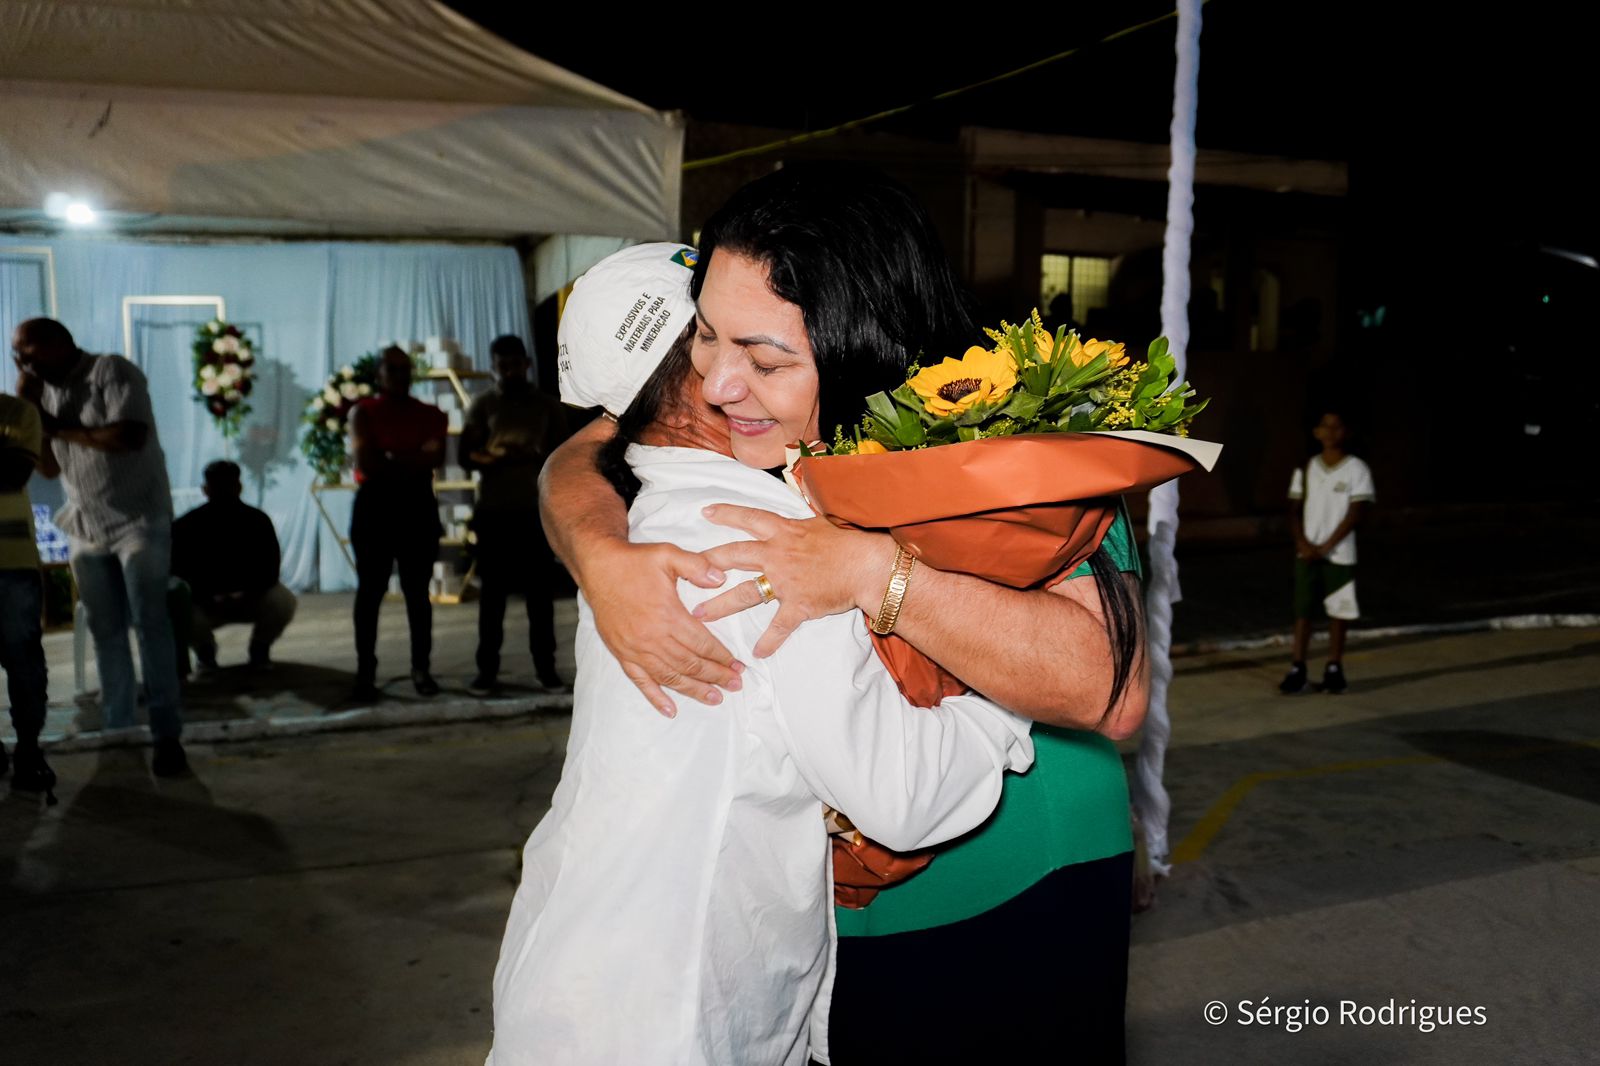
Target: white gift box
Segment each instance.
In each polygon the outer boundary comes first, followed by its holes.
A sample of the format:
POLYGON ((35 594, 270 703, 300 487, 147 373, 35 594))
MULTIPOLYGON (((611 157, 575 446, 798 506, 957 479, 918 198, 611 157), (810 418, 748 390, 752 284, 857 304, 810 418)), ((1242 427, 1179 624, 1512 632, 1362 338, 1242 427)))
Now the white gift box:
POLYGON ((425 339, 424 346, 425 351, 430 353, 446 351, 443 338, 439 336, 430 336, 425 339))
POLYGON ((471 519, 473 511, 472 504, 458 504, 453 506, 453 516, 455 520, 464 522, 471 519))
POLYGON ((453 357, 449 352, 441 350, 430 350, 425 353, 430 367, 437 370, 451 369, 453 357))

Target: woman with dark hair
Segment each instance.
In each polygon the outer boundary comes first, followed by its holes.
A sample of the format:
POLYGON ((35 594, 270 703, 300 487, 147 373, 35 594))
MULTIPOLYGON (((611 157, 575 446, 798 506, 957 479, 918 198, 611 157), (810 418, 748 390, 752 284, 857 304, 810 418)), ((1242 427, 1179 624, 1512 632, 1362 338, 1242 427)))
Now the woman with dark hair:
MULTIPOLYGON (((717 714, 668 721, 656 715, 601 643, 586 605, 580 604, 573 722, 562 777, 547 814, 530 838, 495 977, 493 1066, 556 1063, 804 1063, 809 1013, 822 992, 830 958, 829 840, 821 806, 847 811, 862 829, 911 848, 955 838, 987 818, 1000 796, 1002 775, 1032 762, 1027 723, 977 696, 957 697, 930 711, 909 706, 854 619, 841 615, 804 624, 780 653, 753 665, 717 714)), ((708 503, 730 501, 801 518, 809 509, 783 482, 727 457, 725 432, 685 388, 692 371, 686 332, 621 418, 640 442, 625 449, 617 488, 631 494, 630 534, 700 550, 727 537, 701 513, 708 503)), ((639 353, 620 321, 663 320, 661 300, 638 296, 649 280, 605 286, 597 276, 618 266, 610 259, 589 273, 568 302, 564 320, 599 316, 606 325, 589 336, 616 339, 600 353, 565 351, 562 362, 597 358, 615 365, 639 353)), ((748 655, 765 620, 751 615, 716 623, 719 638, 748 655)), ((659 254, 647 245, 612 258, 628 268, 659 254)), ((796 316, 781 334, 797 346, 805 336, 796 316)))
MULTIPOLYGON (((1037 722, 1037 764, 1029 775, 1008 778, 1000 809, 982 828, 941 853, 927 870, 884 891, 865 909, 837 911, 839 942, 830 1020, 813 1025, 813 1056, 838 1066, 870 1061, 1035 1061, 1043 1054, 1087 1062, 1121 1061, 1132 857, 1125 776, 1112 738, 1129 736, 1142 722, 1146 693, 1134 548, 1126 517, 1116 522, 1092 562, 1046 590, 1018 591, 916 564, 900 603, 896 632, 978 691, 1037 722)), ((698 311, 693 356, 703 399, 719 412, 732 454, 748 467, 781 467, 786 443, 831 437, 833 426, 855 422, 867 394, 899 384, 912 360, 960 350, 973 338, 965 302, 924 212, 902 188, 876 175, 830 168, 788 168, 746 186, 706 224, 693 286, 698 311)), ((677 579, 719 588, 722 568, 757 571, 760 578, 736 585, 695 613, 713 622, 774 598, 780 607, 753 654, 770 655, 807 619, 880 611, 898 555, 890 537, 737 506, 710 507, 708 517, 756 536, 696 556, 670 544, 629 544, 619 501, 593 468, 611 430, 602 424, 581 434, 546 467, 542 513, 554 546, 573 569, 591 606, 597 633, 663 714, 673 709, 661 686, 716 704, 742 681, 735 657, 684 618, 675 590, 677 579)))

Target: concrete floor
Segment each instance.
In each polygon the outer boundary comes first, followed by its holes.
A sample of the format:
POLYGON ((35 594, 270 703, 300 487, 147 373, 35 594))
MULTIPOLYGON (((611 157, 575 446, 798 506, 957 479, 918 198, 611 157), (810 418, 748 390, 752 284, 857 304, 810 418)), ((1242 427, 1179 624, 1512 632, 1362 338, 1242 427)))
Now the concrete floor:
POLYGON ((1271 690, 1284 666, 1281 655, 1224 654, 1179 661, 1173 688, 1178 706, 1166 775, 1173 801, 1174 874, 1161 888, 1156 908, 1136 920, 1130 984, 1130 1060, 1136 1063, 1576 1063, 1597 1061, 1590 1030, 1600 1006, 1594 963, 1600 952, 1600 709, 1600 630, 1547 630, 1416 638, 1360 648, 1346 658, 1353 689, 1344 696, 1280 697, 1271 690), (1340 1002, 1377 1007, 1399 1004, 1482 1007, 1488 1023, 1464 1028, 1340 1024, 1340 1002), (1327 1006, 1331 1024, 1302 1030, 1239 1024, 1241 1002, 1306 1006, 1327 1006), (1212 1000, 1227 1005, 1223 1025, 1209 1025, 1201 1013, 1212 1000))
MULTIPOLYGON (((1346 696, 1276 697, 1282 656, 1233 651, 1179 660, 1169 763, 1176 865, 1153 910, 1136 920, 1129 1003, 1131 1063, 1556 1063, 1593 1061, 1591 1026, 1600 1009, 1592 965, 1600 946, 1600 629, 1481 633, 1406 639, 1359 647, 1346 661, 1354 686, 1346 696), (1339 1000, 1375 1008, 1389 1002, 1482 1007, 1488 1024, 1420 1032, 1413 1026, 1339 1025, 1339 1000), (1330 1007, 1331 1024, 1301 1030, 1238 1024, 1238 1001, 1304 1004, 1330 1007), (1201 1014, 1209 1001, 1224 1002, 1227 1021, 1212 1027, 1201 1014)), ((478 1064, 489 1046, 489 984, 523 839, 544 811, 560 770, 567 718, 533 711, 512 720, 191 746, 194 780, 154 781, 138 748, 58 753, 60 806, 46 808, 17 794, 0 797, 0 1061, 77 1064, 478 1064)))
MULTIPOLYGON (((273 649, 274 666, 264 673, 246 666, 249 627, 234 625, 217 630, 219 671, 191 676, 184 689, 184 717, 191 736, 209 738, 252 733, 251 726, 275 725, 281 731, 360 725, 371 714, 347 700, 355 679, 351 613, 353 593, 302 595, 295 619, 273 649)), ((409 680, 409 647, 403 603, 396 598, 383 603, 377 652, 383 701, 376 707, 379 721, 456 719, 478 714, 486 704, 465 691, 475 673, 478 603, 434 606, 432 671, 443 691, 431 700, 416 696, 409 680)), ((85 695, 74 698, 73 632, 47 633, 44 642, 50 678, 51 706, 44 737, 59 745, 100 744, 101 716, 97 698, 99 683, 92 643, 86 656, 85 695)), ((530 703, 570 709, 570 695, 548 694, 536 679, 528 648, 528 624, 523 601, 513 598, 506 613, 500 679, 505 687, 504 697, 488 703, 503 711, 524 710, 530 703)), ((569 684, 573 678, 572 635, 577 619, 574 599, 556 599, 557 669, 569 684)), ((9 720, 0 721, 0 739, 12 740, 9 720)))

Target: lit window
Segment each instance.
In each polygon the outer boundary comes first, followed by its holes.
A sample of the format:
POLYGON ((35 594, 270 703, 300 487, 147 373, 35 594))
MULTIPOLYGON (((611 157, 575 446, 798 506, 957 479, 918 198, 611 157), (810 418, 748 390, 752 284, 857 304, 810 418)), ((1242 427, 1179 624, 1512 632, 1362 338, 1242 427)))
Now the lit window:
POLYGON ((1047 317, 1052 317, 1047 310, 1058 295, 1067 294, 1072 298, 1072 318, 1081 325, 1091 311, 1105 308, 1108 304, 1109 286, 1114 260, 1105 257, 1053 254, 1044 254, 1041 260, 1041 278, 1040 309, 1047 317))

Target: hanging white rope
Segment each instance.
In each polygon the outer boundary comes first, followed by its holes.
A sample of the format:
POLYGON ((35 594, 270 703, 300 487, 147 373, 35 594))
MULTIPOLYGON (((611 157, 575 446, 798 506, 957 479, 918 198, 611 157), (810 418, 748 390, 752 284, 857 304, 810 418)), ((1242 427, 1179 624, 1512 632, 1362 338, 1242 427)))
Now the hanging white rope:
MULTIPOLYGON (((1173 672, 1170 658, 1172 607, 1182 598, 1174 549, 1178 517, 1178 487, 1171 481, 1150 493, 1148 523, 1151 572, 1146 596, 1147 644, 1151 674, 1149 708, 1135 765, 1132 798, 1141 823, 1153 869, 1168 874, 1170 799, 1163 784, 1164 760, 1172 729, 1166 699, 1173 672)), ((1163 258, 1162 331, 1176 360, 1176 379, 1185 380, 1190 286, 1190 253, 1193 224, 1193 190, 1201 0, 1178 0, 1177 58, 1170 140, 1169 194, 1163 258)))

